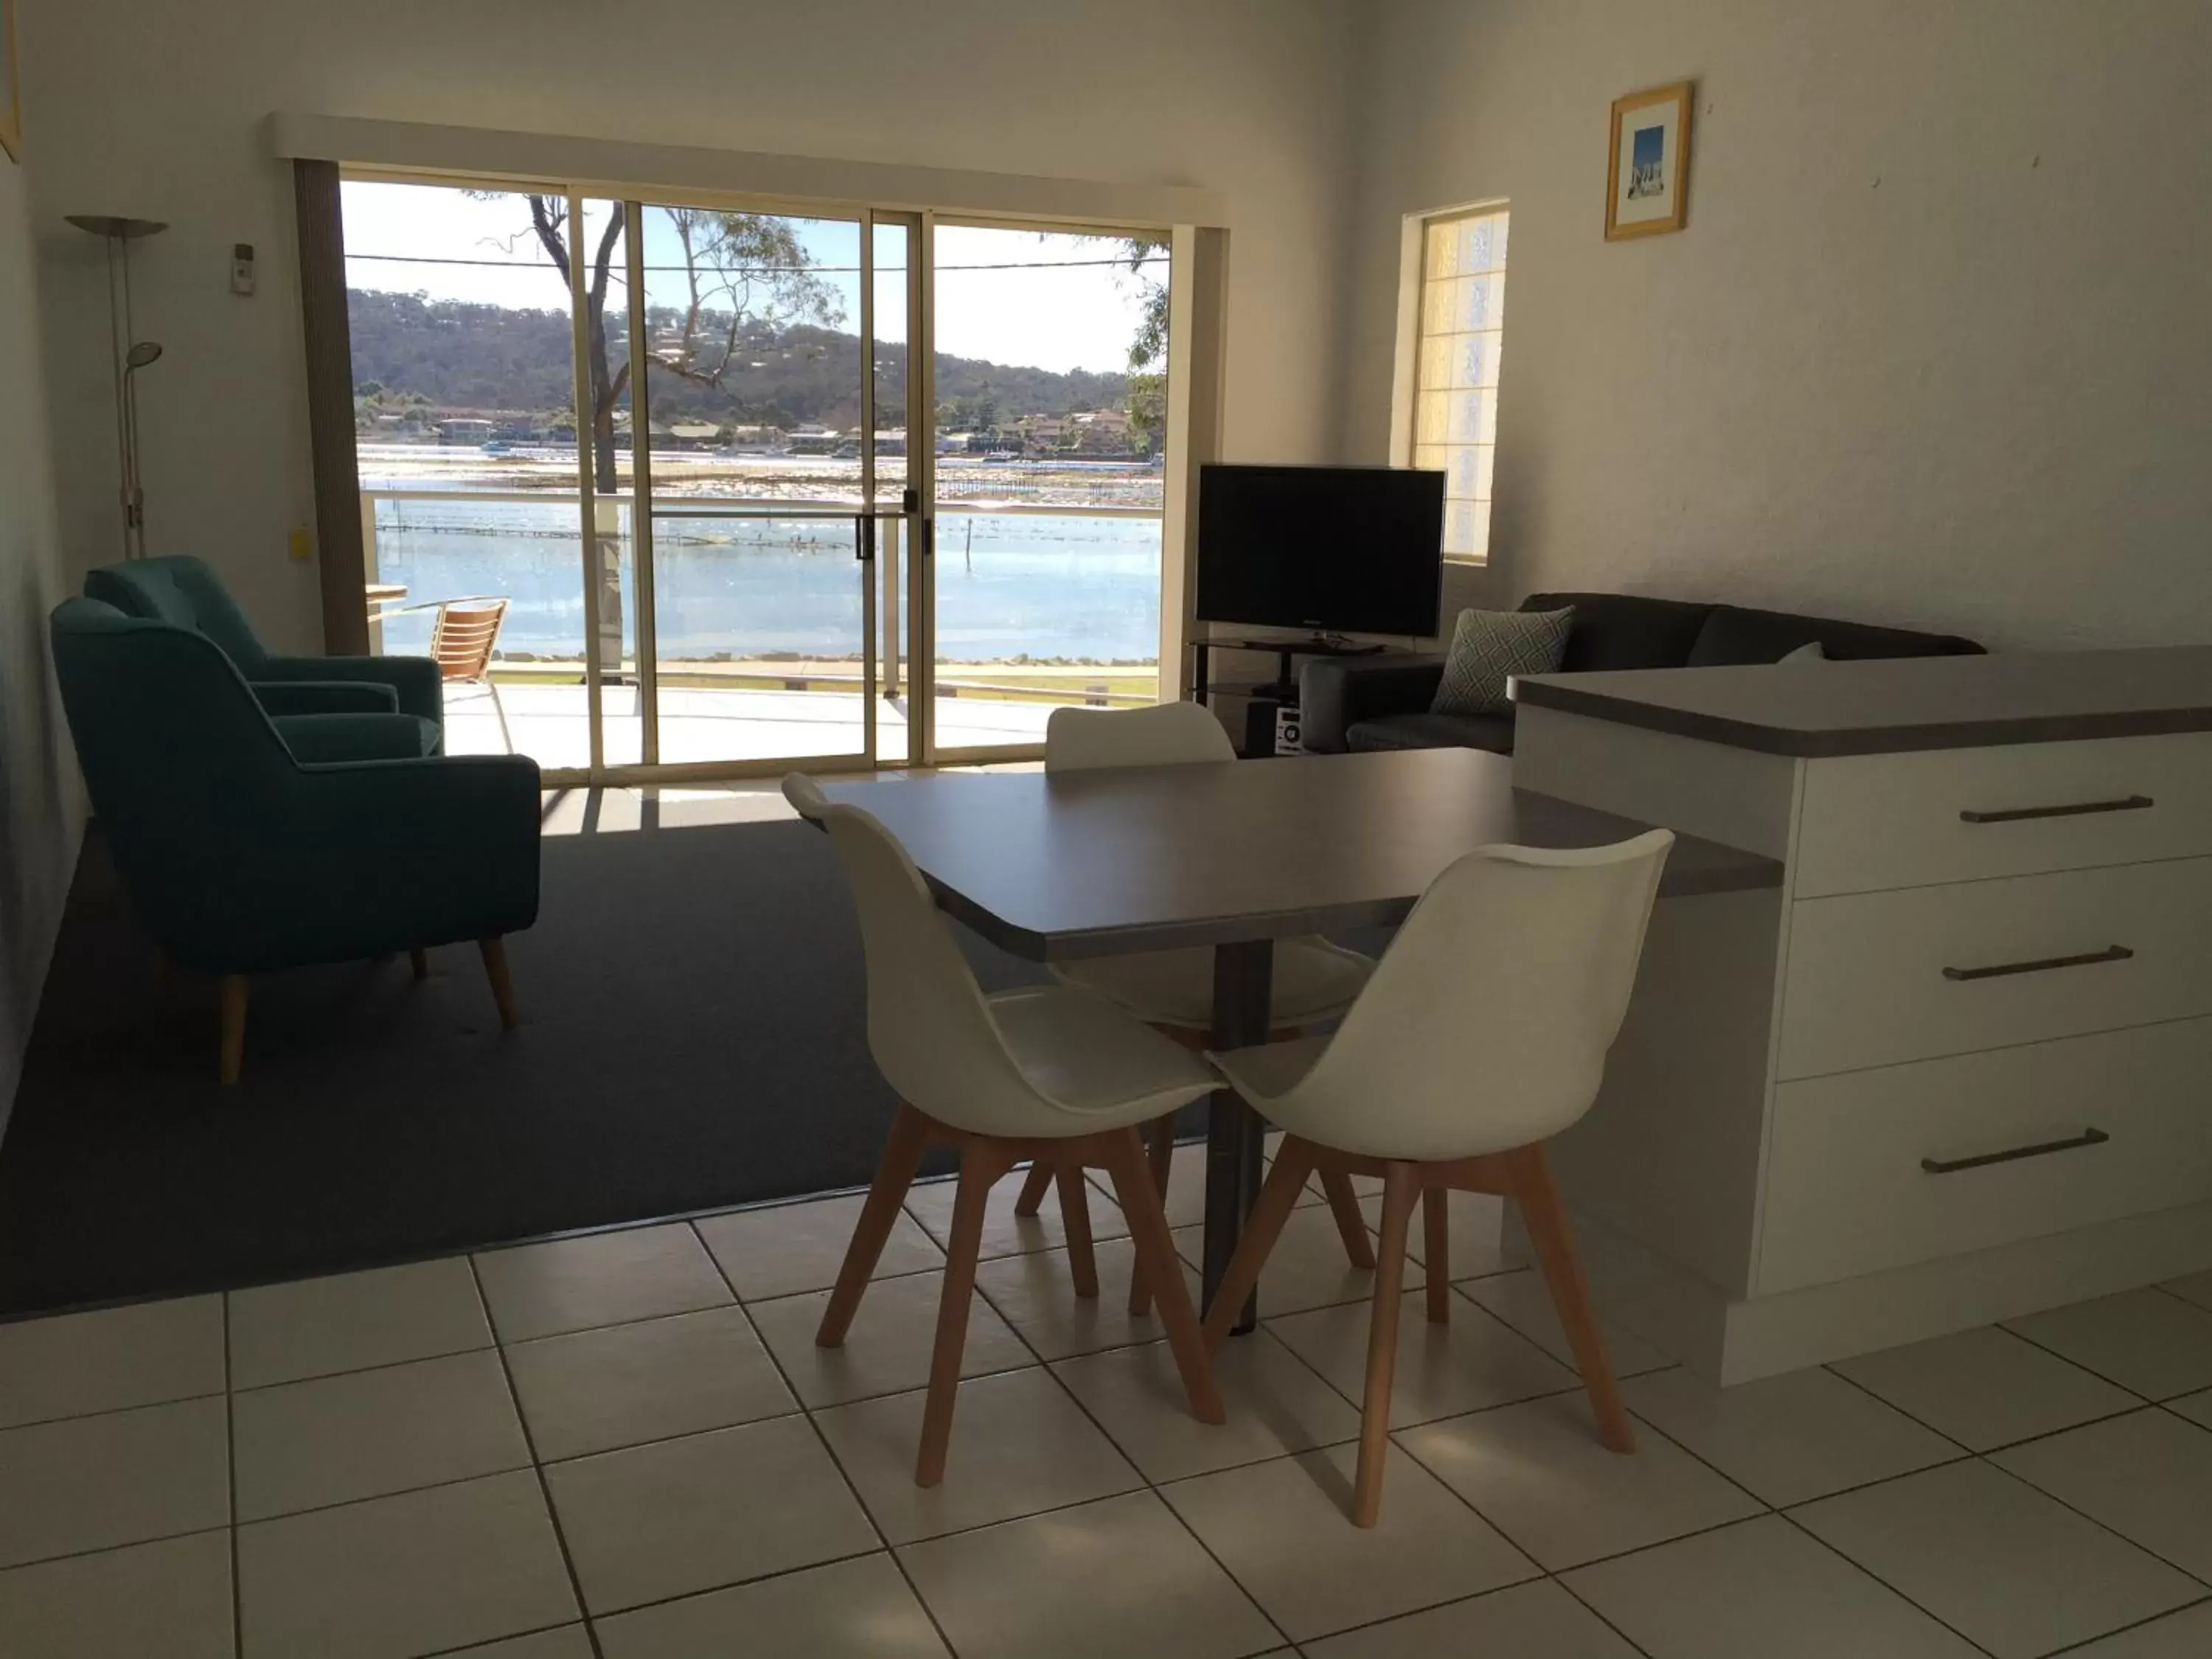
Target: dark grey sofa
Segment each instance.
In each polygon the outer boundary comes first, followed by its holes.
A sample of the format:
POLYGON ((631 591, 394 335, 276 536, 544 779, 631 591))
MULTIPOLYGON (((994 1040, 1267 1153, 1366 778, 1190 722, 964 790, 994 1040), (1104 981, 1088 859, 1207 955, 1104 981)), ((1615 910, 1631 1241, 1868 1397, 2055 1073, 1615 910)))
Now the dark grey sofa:
MULTIPOLYGON (((1565 672, 1771 663, 1808 643, 1819 642, 1829 658, 1844 659, 1980 653, 1984 647, 1969 639, 1765 611, 1620 594, 1545 593, 1529 596, 1519 608, 1525 611, 1575 609, 1560 669, 1565 672)), ((1445 661, 1440 654, 1316 659, 1304 666, 1300 680, 1304 747, 1317 753, 1460 745, 1510 754, 1514 738, 1513 714, 1454 715, 1429 711, 1445 661)))

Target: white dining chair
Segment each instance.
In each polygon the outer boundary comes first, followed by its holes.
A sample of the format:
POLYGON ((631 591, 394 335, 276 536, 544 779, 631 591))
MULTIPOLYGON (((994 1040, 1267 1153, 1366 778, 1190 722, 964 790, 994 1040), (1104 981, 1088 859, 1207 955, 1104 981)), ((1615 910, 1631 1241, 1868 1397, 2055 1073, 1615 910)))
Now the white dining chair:
POLYGON ((1211 1425, 1224 1421, 1224 1409, 1136 1126, 1169 1114, 1218 1085, 1206 1062, 1100 999, 1061 985, 1032 987, 985 995, 951 935, 921 874, 897 839, 869 812, 828 800, 813 780, 794 773, 782 785, 793 807, 825 830, 844 870, 858 913, 866 966, 868 1043, 876 1065, 902 1100, 815 1340, 821 1347, 841 1346, 925 1152, 934 1143, 958 1148, 960 1166, 915 1475, 921 1486, 936 1486, 944 1474, 988 1191, 1024 1158, 1060 1172, 1063 1190, 1076 1193, 1070 1219, 1080 1214, 1085 1169, 1104 1168, 1127 1218, 1138 1261, 1158 1284, 1160 1322, 1195 1417, 1211 1425))
MULTIPOLYGON (((1236 762, 1237 756, 1226 731, 1211 711, 1195 702, 1178 701, 1130 709, 1057 708, 1047 720, 1045 767, 1048 775, 1105 769, 1236 762)), ((1187 1046, 1202 1052, 1212 1027, 1213 951, 1206 946, 1054 964, 1054 971, 1065 981, 1101 995, 1187 1046)), ((1273 955, 1270 1012, 1271 1036, 1294 1036, 1309 1026, 1337 1018, 1350 1006, 1374 967, 1371 959, 1316 935, 1278 941, 1273 955)), ((1367 1230, 1350 1178, 1324 1175, 1324 1190, 1352 1265, 1371 1271, 1375 1262, 1367 1230)), ((1148 1152, 1156 1183, 1164 1200, 1172 1164, 1175 1125, 1170 1117, 1147 1129, 1148 1152)), ((1017 1202, 1017 1215, 1035 1215, 1055 1178, 1050 1168, 1033 1168, 1017 1202)), ((1141 1316, 1150 1304, 1147 1279, 1139 1272, 1132 1276, 1130 1311, 1141 1316)), ((1087 1218, 1068 1213, 1063 1188, 1063 1218, 1072 1239, 1081 1224, 1088 1257, 1087 1218)), ((1079 1276, 1079 1293, 1096 1295, 1079 1276)))
POLYGON ((1430 886, 1334 1036, 1212 1054, 1213 1062, 1250 1104, 1287 1132, 1206 1319, 1209 1349, 1226 1338, 1313 1168, 1381 1177, 1384 1188, 1352 1519, 1372 1527, 1379 1509, 1407 1233, 1416 1194, 1424 1203, 1428 1319, 1449 1318, 1447 1194, 1455 1188, 1516 1200, 1607 1448, 1632 1452, 1634 1435, 1609 1364, 1543 1144, 1589 1109, 1627 1006, 1671 834, 1656 830, 1614 846, 1563 851, 1502 846, 1478 849, 1453 863, 1430 886))

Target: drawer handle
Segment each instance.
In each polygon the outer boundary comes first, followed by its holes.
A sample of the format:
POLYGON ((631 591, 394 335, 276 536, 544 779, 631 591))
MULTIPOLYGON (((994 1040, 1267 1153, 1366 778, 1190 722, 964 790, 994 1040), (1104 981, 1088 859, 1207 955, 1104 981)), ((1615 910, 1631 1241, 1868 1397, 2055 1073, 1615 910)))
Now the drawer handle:
POLYGON ((2137 793, 2117 799, 1986 811, 1963 810, 1959 816, 1967 823, 1985 824, 2152 809, 2154 799, 2137 793))
POLYGON ((2106 1133, 2091 1127, 2077 1136, 1958 1159, 1942 1160, 1923 1158, 1920 1162, 1923 1171, 1931 1175, 1942 1175, 2106 1144, 2112 1137, 2106 1133))
POLYGON ((1971 968, 1943 967, 1941 971, 1945 979, 1954 981, 1969 981, 2087 965, 2128 961, 2136 954, 2129 947, 2115 945, 2101 951, 2021 962, 1971 968))

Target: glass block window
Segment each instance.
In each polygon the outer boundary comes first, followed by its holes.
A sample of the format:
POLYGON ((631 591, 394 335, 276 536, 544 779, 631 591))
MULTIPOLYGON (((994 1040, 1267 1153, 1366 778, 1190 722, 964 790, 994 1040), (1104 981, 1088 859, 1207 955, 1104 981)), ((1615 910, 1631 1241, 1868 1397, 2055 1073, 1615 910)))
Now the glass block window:
POLYGON ((1432 218, 1423 226, 1412 465, 1446 473, 1446 507, 1443 550, 1446 558, 1481 563, 1487 556, 1508 234, 1508 212, 1499 206, 1432 218))

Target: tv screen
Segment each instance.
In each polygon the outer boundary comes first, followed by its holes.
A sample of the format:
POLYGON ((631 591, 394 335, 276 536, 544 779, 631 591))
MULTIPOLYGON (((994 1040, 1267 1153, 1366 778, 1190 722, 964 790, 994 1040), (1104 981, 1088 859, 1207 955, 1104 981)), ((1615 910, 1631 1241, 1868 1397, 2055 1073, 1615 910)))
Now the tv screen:
POLYGON ((1322 631, 1432 635, 1439 623, 1444 478, 1440 471, 1381 467, 1206 465, 1200 471, 1196 616, 1200 621, 1322 631))

